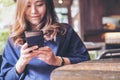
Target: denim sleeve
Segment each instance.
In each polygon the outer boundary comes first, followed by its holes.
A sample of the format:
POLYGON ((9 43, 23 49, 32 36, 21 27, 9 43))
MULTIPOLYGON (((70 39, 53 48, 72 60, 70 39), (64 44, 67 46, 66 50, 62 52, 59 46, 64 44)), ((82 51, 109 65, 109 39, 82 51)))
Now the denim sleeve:
POLYGON ((63 56, 64 57, 70 58, 69 59, 71 63, 72 64, 81 62, 85 61, 90 60, 90 57, 88 52, 87 49, 83 43, 81 39, 78 35, 72 28, 72 27, 69 26, 67 35, 66 36, 66 40, 65 38, 64 45, 62 47, 61 53, 64 53, 63 56))
POLYGON ((90 57, 86 47, 85 46, 80 38, 74 30, 72 30, 72 34, 70 42, 69 48, 68 52, 69 50, 69 56, 71 57, 69 57, 71 64, 85 61, 90 60, 90 57))
POLYGON ((11 42, 9 38, 7 39, 9 40, 7 40, 5 48, 2 55, 2 60, 3 60, 1 65, 1 69, 0 76, 1 80, 20 80, 21 75, 18 75, 16 71, 15 66, 16 63, 19 58, 19 50, 16 48, 15 47, 12 42, 11 42))
POLYGON ((6 75, 5 80, 19 80, 20 75, 17 74, 15 67, 14 67, 8 71, 6 75))

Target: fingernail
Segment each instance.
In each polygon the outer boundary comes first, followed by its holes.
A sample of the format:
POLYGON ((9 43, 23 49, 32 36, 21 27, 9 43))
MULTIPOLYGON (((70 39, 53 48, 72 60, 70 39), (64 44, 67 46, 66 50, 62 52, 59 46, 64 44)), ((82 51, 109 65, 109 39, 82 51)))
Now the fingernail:
POLYGON ((49 48, 47 45, 46 48, 49 48))
POLYGON ((35 48, 38 48, 38 46, 35 46, 35 48))

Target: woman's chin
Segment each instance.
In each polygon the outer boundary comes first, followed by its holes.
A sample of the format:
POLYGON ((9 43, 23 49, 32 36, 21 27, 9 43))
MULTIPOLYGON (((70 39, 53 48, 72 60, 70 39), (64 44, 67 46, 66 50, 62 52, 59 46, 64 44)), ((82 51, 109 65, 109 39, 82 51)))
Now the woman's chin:
POLYGON ((35 21, 30 23, 33 25, 39 25, 41 23, 37 21, 35 21))

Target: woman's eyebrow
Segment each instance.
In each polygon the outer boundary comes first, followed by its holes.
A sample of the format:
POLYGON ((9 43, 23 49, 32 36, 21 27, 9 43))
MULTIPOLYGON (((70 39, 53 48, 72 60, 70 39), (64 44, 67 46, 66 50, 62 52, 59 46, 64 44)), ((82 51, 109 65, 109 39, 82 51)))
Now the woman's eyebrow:
MULTIPOLYGON (((37 2, 43 3, 45 1, 43 0, 35 0, 35 3, 39 3, 37 2)), ((30 2, 29 0, 28 4, 32 3, 30 2)))
POLYGON ((37 0, 34 2, 44 2, 44 0, 37 0))

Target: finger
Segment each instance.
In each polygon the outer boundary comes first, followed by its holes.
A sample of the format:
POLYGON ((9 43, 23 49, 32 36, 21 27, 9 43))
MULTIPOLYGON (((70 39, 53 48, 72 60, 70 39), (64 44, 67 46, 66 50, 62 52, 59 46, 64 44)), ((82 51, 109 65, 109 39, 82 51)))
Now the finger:
POLYGON ((38 49, 38 46, 34 46, 30 47, 24 50, 25 53, 31 52, 32 51, 38 49))
POLYGON ((42 47, 37 50, 46 51, 51 51, 52 49, 48 46, 44 46, 46 47, 42 47))
POLYGON ((20 48, 23 50, 27 48, 28 48, 28 43, 26 43, 20 48))
POLYGON ((21 57, 28 62, 33 58, 37 56, 33 54, 26 54, 23 56, 21 57))
POLYGON ((52 54, 53 53, 54 54, 52 49, 50 47, 46 46, 47 47, 43 47, 38 49, 40 55, 41 54, 48 55, 48 54, 52 54))
POLYGON ((38 59, 45 59, 47 57, 45 56, 46 55, 40 54, 36 56, 38 59))

